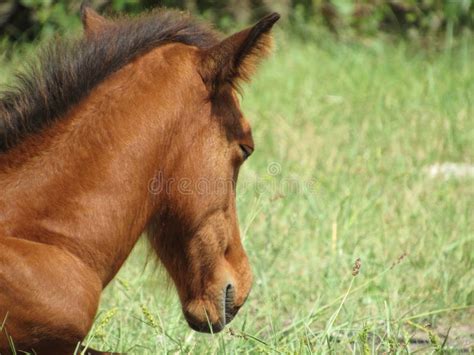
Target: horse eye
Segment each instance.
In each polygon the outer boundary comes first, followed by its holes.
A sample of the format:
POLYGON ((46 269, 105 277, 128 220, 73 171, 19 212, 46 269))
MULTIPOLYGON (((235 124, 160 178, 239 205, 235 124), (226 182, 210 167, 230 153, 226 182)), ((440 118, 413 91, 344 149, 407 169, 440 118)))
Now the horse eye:
POLYGON ((249 146, 244 144, 241 144, 239 145, 243 155, 243 160, 245 160, 252 154, 254 149, 253 148, 249 146))

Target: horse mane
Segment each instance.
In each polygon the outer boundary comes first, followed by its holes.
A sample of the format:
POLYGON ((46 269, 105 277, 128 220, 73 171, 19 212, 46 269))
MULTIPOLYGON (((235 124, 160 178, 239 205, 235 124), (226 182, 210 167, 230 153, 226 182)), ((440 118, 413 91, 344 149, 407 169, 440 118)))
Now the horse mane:
POLYGON ((16 83, 0 92, 0 155, 18 144, 29 135, 39 132, 63 117, 74 106, 87 96, 93 88, 134 59, 161 45, 175 42, 199 47, 203 49, 209 48, 218 43, 218 36, 216 32, 187 15, 177 11, 159 9, 137 17, 118 17, 106 28, 93 36, 83 36, 73 39, 56 39, 40 50, 37 60, 27 63, 24 70, 16 75, 16 83))

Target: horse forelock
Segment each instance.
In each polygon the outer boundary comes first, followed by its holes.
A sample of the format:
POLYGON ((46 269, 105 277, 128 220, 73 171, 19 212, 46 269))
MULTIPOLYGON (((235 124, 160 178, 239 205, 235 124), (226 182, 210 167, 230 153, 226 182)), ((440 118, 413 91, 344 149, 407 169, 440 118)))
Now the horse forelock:
POLYGON ((93 36, 82 36, 71 39, 65 38, 52 41, 41 49, 37 59, 26 64, 24 69, 16 75, 13 85, 0 92, 0 153, 6 151, 20 143, 23 139, 48 127, 65 116, 68 111, 86 97, 94 88, 108 77, 136 58, 159 46, 169 43, 181 43, 205 49, 218 43, 218 34, 207 26, 180 12, 168 10, 157 10, 138 17, 120 17, 113 20, 108 28, 93 36))

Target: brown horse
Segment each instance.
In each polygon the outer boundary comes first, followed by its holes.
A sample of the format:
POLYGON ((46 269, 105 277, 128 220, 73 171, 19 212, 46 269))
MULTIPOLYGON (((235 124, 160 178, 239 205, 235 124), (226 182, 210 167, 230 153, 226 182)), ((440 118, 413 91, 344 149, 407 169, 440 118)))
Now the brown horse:
POLYGON ((91 328, 103 289, 117 273, 142 233, 147 231, 153 248, 175 283, 186 319, 193 330, 218 332, 230 322, 247 298, 252 278, 247 257, 241 244, 236 213, 235 186, 240 166, 254 149, 250 127, 240 110, 236 92, 240 80, 248 80, 258 61, 267 54, 271 41, 270 29, 279 18, 278 14, 269 15, 252 27, 221 40, 219 35, 186 15, 170 11, 158 11, 136 18, 105 19, 88 7, 82 6, 84 35, 74 40, 56 42, 44 49, 38 62, 18 75, 18 85, 0 96, 0 354, 9 353, 12 340, 17 350, 34 351, 39 354, 71 354, 91 328))

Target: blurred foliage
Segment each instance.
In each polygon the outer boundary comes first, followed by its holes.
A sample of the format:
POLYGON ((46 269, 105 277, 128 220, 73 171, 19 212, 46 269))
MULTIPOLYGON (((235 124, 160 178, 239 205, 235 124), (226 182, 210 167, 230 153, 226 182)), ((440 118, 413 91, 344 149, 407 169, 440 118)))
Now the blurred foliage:
MULTIPOLYGON (((272 0, 116 0, 90 0, 91 5, 100 11, 107 13, 121 12, 134 13, 158 6, 176 7, 199 14, 214 23, 223 30, 231 30, 236 23, 245 23, 253 21, 263 14, 271 10, 280 12, 287 23, 299 34, 307 35, 309 26, 325 26, 338 36, 350 34, 367 36, 374 35, 381 31, 415 37, 436 35, 443 33, 451 37, 464 31, 471 32, 474 26, 474 0, 272 0)), ((64 31, 80 25, 78 13, 81 1, 59 0, 0 0, 0 36, 15 41, 28 41, 60 31, 64 31)))

